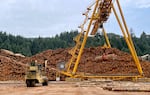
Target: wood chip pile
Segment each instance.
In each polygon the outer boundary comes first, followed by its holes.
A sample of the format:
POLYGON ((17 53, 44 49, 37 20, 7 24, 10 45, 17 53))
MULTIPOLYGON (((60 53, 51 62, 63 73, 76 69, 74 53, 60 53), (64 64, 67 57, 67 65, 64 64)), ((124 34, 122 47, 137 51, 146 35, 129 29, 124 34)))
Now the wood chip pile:
MULTIPOLYGON (((78 72, 85 72, 86 74, 99 75, 107 74, 120 75, 129 75, 138 74, 138 71, 134 62, 131 55, 114 48, 106 49, 99 47, 95 47, 93 48, 85 48, 81 58, 80 63, 78 68, 78 72)), ((67 49, 47 50, 33 56, 29 57, 21 57, 19 58, 18 56, 14 57, 15 56, 11 57, 10 54, 5 54, 5 55, 0 53, 0 80, 22 80, 24 77, 25 71, 25 67, 24 65, 34 60, 35 60, 39 61, 37 62, 43 64, 45 59, 49 60, 48 61, 48 67, 51 68, 57 68, 57 63, 62 62, 62 61, 67 62, 71 57, 71 55, 67 52, 72 48, 67 48, 67 49)), ((142 66, 144 74, 146 77, 150 77, 150 62, 143 61, 139 60, 142 62, 140 62, 142 66)), ((47 73, 49 80, 55 80, 56 78, 56 72, 53 70, 48 70, 47 73)))

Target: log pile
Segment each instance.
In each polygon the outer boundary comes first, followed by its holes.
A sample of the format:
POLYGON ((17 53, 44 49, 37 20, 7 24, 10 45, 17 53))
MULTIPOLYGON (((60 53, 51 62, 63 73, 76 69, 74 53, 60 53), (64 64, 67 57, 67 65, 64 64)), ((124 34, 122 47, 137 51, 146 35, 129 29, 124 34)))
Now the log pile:
POLYGON ((6 57, 0 55, 0 79, 1 81, 12 80, 23 80, 24 78, 25 72, 25 68, 24 68, 26 65, 22 63, 16 61, 10 58, 6 57))

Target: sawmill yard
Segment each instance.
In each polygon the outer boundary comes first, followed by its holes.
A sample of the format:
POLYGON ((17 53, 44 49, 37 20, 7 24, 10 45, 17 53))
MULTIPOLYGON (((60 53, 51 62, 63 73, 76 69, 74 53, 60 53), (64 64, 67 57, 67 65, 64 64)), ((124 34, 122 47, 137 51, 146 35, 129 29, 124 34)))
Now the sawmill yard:
MULTIPOLYGON (((39 26, 41 25, 35 25, 38 28, 27 32, 25 28, 29 27, 23 24, 27 20, 32 24, 32 20, 26 19, 21 19, 21 25, 25 26, 27 27, 21 28, 16 24, 15 29, 24 29, 28 34, 32 34, 31 32, 38 34, 38 30, 42 31, 41 35, 46 31, 50 31, 52 38, 42 38, 39 33, 39 38, 24 38, 20 36, 14 36, 14 37, 10 34, 8 35, 4 32, 0 32, 0 95, 150 95, 150 69, 149 40, 150 36, 143 32, 138 40, 134 34, 132 28, 129 30, 126 23, 119 0, 100 0, 95 0, 95 3, 91 4, 82 15, 86 17, 83 22, 78 28, 82 31, 70 32, 60 33, 60 36, 56 35, 55 37, 52 36, 55 31, 45 30, 44 28, 51 29, 57 28, 57 30, 61 31, 61 27, 58 26, 63 24, 58 20, 62 21, 56 16, 61 16, 63 20, 63 15, 60 11, 59 14, 55 15, 57 19, 56 21, 51 16, 52 20, 48 21, 49 17, 45 19, 45 16, 42 9, 40 9, 44 18, 47 22, 48 28, 42 23, 42 19, 35 17, 34 21, 36 21, 40 24, 42 24, 43 31, 39 26), (112 12, 113 12, 121 30, 122 34, 121 36, 112 34, 107 35, 107 29, 105 29, 104 25, 112 12), (60 23, 56 25, 52 21, 60 23), (55 25, 49 25, 49 22, 51 22, 55 25), (90 40, 93 40, 92 44, 90 40), (98 42, 102 42, 99 45, 98 42), (120 39, 122 41, 117 41, 120 39), (116 1, 115 5, 114 1, 116 1)), ((71 13, 68 13, 66 8, 59 8, 58 10, 62 11, 66 15, 71 13)), ((67 2, 67 6, 69 10, 72 5, 67 2)), ((67 21, 64 17, 65 25, 68 27, 67 21)), ((20 8, 15 5, 12 1, 12 5, 19 9, 20 8)), ((31 12, 36 12, 32 6, 31 12)), ((60 3, 61 0, 58 2, 62 5, 66 3, 60 3)), ((19 17, 17 14, 16 16, 12 19, 19 17)), ((112 27, 117 29, 113 24, 112 27)), ((29 25, 30 27, 35 26, 33 25, 29 25)), ((56 11, 54 10, 50 15, 56 11)), ((21 30, 18 31, 22 34, 21 30)), ((115 31, 119 31, 113 30, 108 32, 115 31)), ((31 6, 31 2, 28 1, 31 6)), ((39 14, 34 16, 39 16, 40 12, 39 14)), ((45 8, 45 4, 43 3, 43 4, 45 8)), ((16 12, 21 12, 17 10, 16 12)), ((16 18, 14 22, 17 21, 16 18)), ((139 26, 137 22, 135 23, 139 26)), ((13 13, 12 8, 10 7, 13 13)), ((71 9, 73 13, 74 11, 71 9)), ((137 19, 137 17, 133 17, 137 19)), ((76 19, 72 18, 76 21, 76 19)), ((46 34, 47 36, 50 34, 46 34)), ((146 22, 142 21, 147 24, 146 22)), ((35 24, 37 23, 33 22, 35 24)))
MULTIPOLYGON (((115 48, 107 48, 95 47, 93 48, 85 48, 79 64, 78 72, 85 72, 86 74, 105 75, 111 75, 109 74, 116 75, 138 75, 139 73, 132 57, 129 53, 123 52, 115 48), (111 56, 107 57, 106 57, 102 54, 109 55, 111 56), (102 59, 101 56, 104 56, 102 59)), ((47 50, 37 54, 30 57, 26 57, 19 55, 19 56, 10 51, 4 50, 0 50, 0 56, 1 60, 0 65, 1 66, 0 73, 0 80, 4 81, 13 80, 22 80, 24 79, 26 67, 27 63, 31 63, 32 61, 37 60, 38 63, 43 64, 44 64, 44 60, 47 59, 48 61, 47 63, 49 68, 53 68, 58 69, 57 67, 57 63, 62 62, 67 62, 71 57, 72 56, 68 53, 71 48, 66 48, 68 49, 61 49, 51 50, 47 50)), ((149 78, 150 76, 150 62, 140 60, 141 65, 144 73, 144 76, 149 78)), ((56 71, 52 69, 48 69, 47 71, 47 75, 50 81, 57 79, 56 78, 56 71)), ((65 76, 61 76, 61 80, 64 80, 65 76)))
MULTIPOLYGON (((17 55, 10 51, 4 50, 2 49, 0 52, 0 56, 1 60, 0 65, 1 66, 0 73, 0 95, 61 95, 59 94, 68 95, 111 95, 109 94, 116 95, 149 95, 150 87, 150 83, 148 78, 150 77, 150 71, 149 67, 150 62, 140 60, 141 66, 142 64, 143 71, 147 81, 141 81, 143 80, 137 82, 133 81, 114 81, 107 79, 106 80, 102 79, 89 79, 85 81, 71 82, 67 82, 63 80, 65 80, 65 76, 61 75, 61 81, 55 81, 56 79, 56 71, 54 70, 47 70, 47 74, 49 81, 49 85, 47 86, 40 86, 42 85, 37 83, 35 87, 28 87, 27 89, 25 82, 24 83, 25 70, 25 65, 33 60, 37 60, 39 64, 40 63, 43 64, 45 57, 48 61, 48 67, 55 68, 57 69, 57 63, 61 61, 65 61, 65 62, 69 60, 71 56, 68 52, 71 48, 70 48, 65 49, 47 50, 35 55, 30 57, 26 57, 21 55, 17 55)), ((126 53, 114 48, 107 48, 109 49, 98 47, 94 47, 96 48, 85 48, 81 59, 78 71, 80 72, 84 72, 88 74, 102 75, 113 74, 118 74, 122 75, 126 74, 138 74, 138 71, 134 62, 130 54, 126 53), (103 58, 99 58, 102 54, 111 55, 112 57, 103 58)))

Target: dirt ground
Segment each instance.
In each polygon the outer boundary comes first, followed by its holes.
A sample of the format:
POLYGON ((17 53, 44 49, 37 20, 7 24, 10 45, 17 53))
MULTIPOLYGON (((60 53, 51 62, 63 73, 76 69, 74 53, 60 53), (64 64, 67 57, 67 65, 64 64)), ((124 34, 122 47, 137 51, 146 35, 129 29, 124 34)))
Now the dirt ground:
MULTIPOLYGON (((124 92, 118 91, 120 92, 116 91, 113 91, 103 90, 102 85, 98 84, 100 85, 91 85, 94 83, 91 83, 87 85, 87 83, 76 83, 78 82, 74 83, 62 82, 49 82, 49 85, 44 87, 39 84, 34 87, 27 88, 24 82, 15 82, 17 81, 13 82, 11 81, 3 82, 5 81, 1 82, 0 83, 0 95, 150 95, 150 92, 130 92, 122 91, 124 92)), ((103 86, 107 84, 103 83, 103 86)), ((124 84, 130 84, 128 83, 124 82, 126 83, 124 84)), ((147 85, 149 85, 148 83, 147 85)))

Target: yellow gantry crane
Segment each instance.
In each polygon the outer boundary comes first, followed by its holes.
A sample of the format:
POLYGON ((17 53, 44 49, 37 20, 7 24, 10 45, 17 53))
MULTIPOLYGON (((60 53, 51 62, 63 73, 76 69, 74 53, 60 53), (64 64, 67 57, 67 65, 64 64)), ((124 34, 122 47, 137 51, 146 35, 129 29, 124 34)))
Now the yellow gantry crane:
POLYGON ((86 12, 82 14, 86 17, 85 18, 83 22, 79 27, 81 30, 81 31, 74 39, 74 40, 76 44, 72 50, 68 52, 72 55, 72 56, 70 60, 66 64, 66 68, 64 71, 60 71, 60 73, 70 77, 73 78, 114 78, 112 79, 116 78, 120 79, 125 78, 131 78, 136 79, 143 76, 143 72, 138 58, 129 32, 127 27, 123 13, 120 5, 119 0, 115 0, 114 1, 114 2, 116 1, 117 4, 116 4, 119 10, 119 12, 121 16, 121 21, 118 15, 114 6, 113 0, 96 0, 95 1, 92 5, 88 7, 86 12), (123 34, 125 40, 133 58, 138 70, 139 74, 140 75, 116 75, 110 76, 112 75, 106 76, 89 76, 82 74, 78 73, 77 71, 79 63, 80 60, 89 34, 91 35, 95 35, 97 32, 99 28, 101 28, 105 38, 106 44, 108 48, 111 48, 111 46, 106 32, 104 26, 104 24, 108 19, 111 13, 112 12, 113 12, 115 16, 121 30, 123 34))

